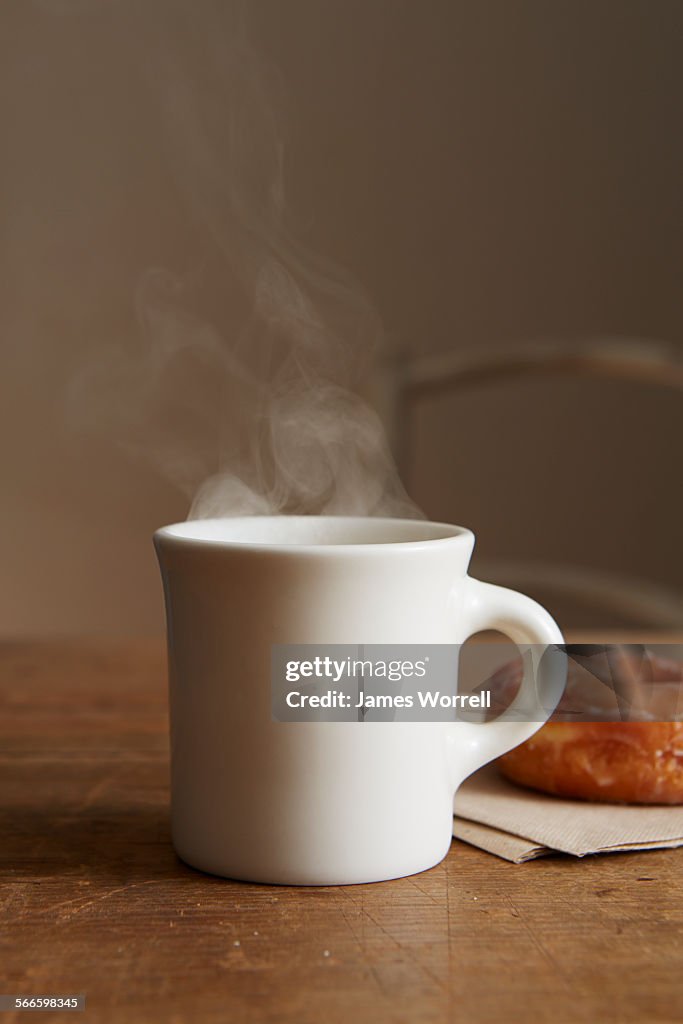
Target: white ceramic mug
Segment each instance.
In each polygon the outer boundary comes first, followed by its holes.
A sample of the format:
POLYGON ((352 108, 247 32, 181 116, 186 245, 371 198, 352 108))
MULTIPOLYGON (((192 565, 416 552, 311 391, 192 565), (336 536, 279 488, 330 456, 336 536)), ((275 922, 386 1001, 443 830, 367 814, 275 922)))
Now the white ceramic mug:
MULTIPOLYGON (((490 723, 332 722, 278 722, 271 718, 271 649, 273 644, 457 644, 481 629, 499 629, 520 644, 561 645, 562 635, 550 615, 534 601, 513 591, 474 580, 466 574, 475 539, 470 531, 455 526, 414 520, 339 517, 283 516, 192 521, 162 528, 154 536, 164 584, 168 631, 171 729, 172 833, 176 853, 190 865, 218 875, 266 883, 317 885, 367 882, 412 874, 436 865, 445 855, 451 842, 453 797, 458 785, 474 770, 531 736, 543 722, 517 721, 509 710, 490 723)), ((541 704, 550 710, 558 699, 557 681, 525 679, 519 701, 538 685, 541 704)))

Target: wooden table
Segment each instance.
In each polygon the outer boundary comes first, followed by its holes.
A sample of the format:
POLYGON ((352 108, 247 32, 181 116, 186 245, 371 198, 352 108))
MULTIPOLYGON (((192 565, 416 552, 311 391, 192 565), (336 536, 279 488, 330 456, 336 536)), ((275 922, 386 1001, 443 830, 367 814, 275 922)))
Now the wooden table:
MULTIPOLYGON (((679 1022, 683 1016, 683 850, 604 856, 582 861, 557 857, 515 866, 455 841, 445 862, 422 875, 381 884, 317 889, 280 888, 229 882, 197 873, 177 860, 169 844, 164 654, 159 643, 100 643, 92 642, 9 643, 0 649, 1 878, 0 993, 87 993, 86 1015, 49 1013, 50 1020, 202 1022, 410 1022, 546 1022, 679 1022)), ((20 1019, 20 1013, 2 1013, 2 1024, 20 1019)))

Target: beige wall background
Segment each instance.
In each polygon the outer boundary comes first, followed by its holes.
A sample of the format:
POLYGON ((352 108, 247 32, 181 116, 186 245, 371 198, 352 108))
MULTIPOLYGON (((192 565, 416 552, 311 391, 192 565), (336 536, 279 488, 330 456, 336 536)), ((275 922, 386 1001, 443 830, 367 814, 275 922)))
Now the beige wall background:
MULTIPOLYGON (((375 300, 391 345, 417 353, 613 335, 681 342, 683 7, 677 0, 575 0, 571 2, 408 0, 254 0, 245 8, 253 45, 278 72, 285 98, 286 166, 292 216, 307 244, 349 268, 375 300)), ((0 280, 0 459, 3 470, 0 509, 0 632, 5 635, 150 632, 162 626, 161 594, 150 538, 155 526, 185 517, 188 499, 120 446, 116 418, 74 410, 73 381, 92 361, 139 344, 134 299, 139 276, 151 265, 202 271, 202 238, 175 177, 150 91, 144 48, 157 32, 174 31, 178 52, 185 46, 182 28, 169 29, 167 20, 183 3, 6 0, 0 11, 0 115, 2 122, 0 280)), ((470 524, 479 534, 479 559, 551 560, 621 571, 672 586, 681 585, 679 465, 681 402, 674 394, 632 384, 548 379, 504 385, 427 404, 416 415, 412 491, 428 515, 470 524)), ((209 268, 203 288, 206 308, 219 322, 230 302, 230 282, 209 268)), ((190 5, 194 33, 210 30, 220 4, 197 0, 190 5)))

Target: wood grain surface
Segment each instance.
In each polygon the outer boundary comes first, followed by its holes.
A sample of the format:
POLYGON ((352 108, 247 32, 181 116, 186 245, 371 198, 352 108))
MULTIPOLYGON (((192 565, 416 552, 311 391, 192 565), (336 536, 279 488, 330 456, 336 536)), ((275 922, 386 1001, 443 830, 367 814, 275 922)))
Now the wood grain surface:
MULTIPOLYGON (((87 642, 9 643, 0 648, 0 992, 8 994, 87 994, 85 1014, 48 1013, 47 1020, 154 1022, 348 1022, 352 1024, 533 1021, 538 1022, 679 1022, 683 1017, 683 850, 577 859, 556 857, 516 866, 455 841, 445 862, 421 875, 381 884, 315 889, 273 887, 235 883, 203 875, 180 863, 169 844, 168 762, 164 651, 158 643, 87 642)), ((10 1011, 0 1016, 3 1024, 27 1018, 10 1011)))

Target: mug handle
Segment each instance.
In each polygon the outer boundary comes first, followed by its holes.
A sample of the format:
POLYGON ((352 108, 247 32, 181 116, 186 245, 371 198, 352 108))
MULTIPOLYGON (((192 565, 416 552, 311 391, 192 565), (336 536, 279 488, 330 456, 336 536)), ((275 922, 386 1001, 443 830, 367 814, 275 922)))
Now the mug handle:
POLYGON ((526 665, 520 689, 513 701, 495 720, 484 723, 457 722, 453 731, 454 757, 458 777, 456 785, 474 771, 530 738, 549 718, 563 694, 566 680, 566 654, 563 648, 564 640, 560 629, 547 611, 532 599, 513 590, 466 577, 461 615, 466 638, 481 630, 497 630, 507 635, 515 644, 531 644, 531 665, 526 665), (539 721, 527 721, 515 717, 523 710, 535 707, 542 709, 539 721))

